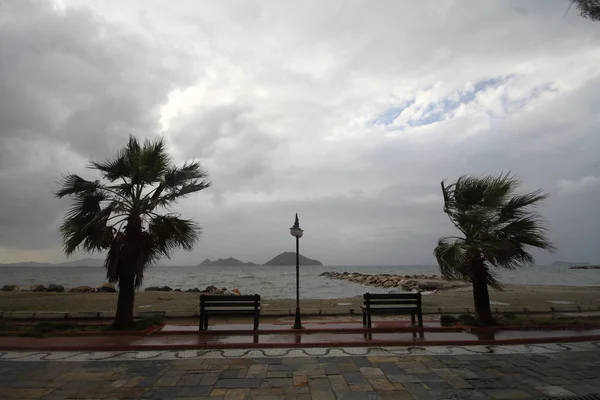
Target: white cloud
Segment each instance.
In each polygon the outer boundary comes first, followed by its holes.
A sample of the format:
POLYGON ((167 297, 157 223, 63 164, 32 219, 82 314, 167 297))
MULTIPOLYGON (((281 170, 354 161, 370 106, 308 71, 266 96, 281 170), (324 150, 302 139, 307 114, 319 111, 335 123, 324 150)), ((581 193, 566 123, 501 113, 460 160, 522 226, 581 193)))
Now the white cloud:
MULTIPOLYGON (((213 188, 181 204, 180 210, 206 228, 203 241, 193 254, 178 253, 173 262, 192 263, 207 257, 226 257, 235 248, 235 256, 260 261, 292 244, 285 232, 295 212, 300 212, 305 229, 306 254, 334 263, 359 262, 390 263, 432 262, 431 251, 437 237, 452 233, 439 204, 439 181, 466 173, 494 173, 511 170, 523 179, 525 190, 556 188, 561 196, 598 175, 596 160, 600 147, 600 73, 599 26, 571 12, 562 19, 566 7, 563 0, 460 2, 356 2, 343 0, 299 2, 119 0, 87 1, 8 0, 0 33, 7 40, 0 48, 0 88, 4 95, 0 115, 0 184, 26 182, 33 187, 4 194, 0 216, 0 245, 9 259, 36 258, 53 248, 55 258, 61 255, 56 226, 66 205, 48 196, 62 171, 84 171, 81 163, 89 157, 102 158, 123 144, 128 133, 165 134, 177 159, 200 158, 212 176, 213 188), (29 219, 13 220, 20 204, 13 192, 29 198, 44 228, 33 230, 29 219)), ((574 211, 552 198, 542 212, 550 221, 560 252, 579 251, 577 259, 600 260, 597 247, 572 241, 563 218, 574 211)), ((587 228, 577 235, 597 235, 600 224, 585 224, 587 216, 576 214, 567 221, 587 228)), ((591 212, 597 206, 591 200, 578 206, 591 212)))
POLYGON ((556 185, 560 194, 564 196, 568 196, 581 195, 585 194, 592 190, 600 188, 600 178, 595 176, 588 176, 575 180, 568 180, 562 179, 558 181, 556 185))

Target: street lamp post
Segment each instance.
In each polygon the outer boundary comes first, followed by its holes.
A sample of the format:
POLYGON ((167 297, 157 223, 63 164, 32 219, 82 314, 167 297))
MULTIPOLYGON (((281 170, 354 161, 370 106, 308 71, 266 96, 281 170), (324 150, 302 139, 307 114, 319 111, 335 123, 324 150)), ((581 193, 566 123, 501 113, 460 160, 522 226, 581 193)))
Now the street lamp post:
POLYGON ((299 240, 303 235, 303 230, 299 227, 299 223, 298 214, 296 214, 295 221, 294 225, 290 229, 290 234, 296 238, 296 306, 295 321, 292 329, 303 329, 301 322, 300 308, 299 295, 299 240))

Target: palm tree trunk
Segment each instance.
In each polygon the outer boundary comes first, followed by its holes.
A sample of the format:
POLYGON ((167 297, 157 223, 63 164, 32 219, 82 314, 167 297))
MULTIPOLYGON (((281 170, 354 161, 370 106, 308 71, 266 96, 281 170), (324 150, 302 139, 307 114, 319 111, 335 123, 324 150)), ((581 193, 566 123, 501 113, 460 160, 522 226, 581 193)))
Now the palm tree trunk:
POLYGON ((133 315, 135 294, 134 279, 133 277, 126 277, 128 278, 121 277, 119 284, 119 291, 117 307, 114 325, 116 330, 133 327, 133 315))
POLYGON ((493 324, 493 319, 491 311, 488 287, 485 277, 486 272, 484 266, 478 266, 474 269, 474 273, 472 279, 473 295, 475 310, 479 320, 487 324, 493 324))

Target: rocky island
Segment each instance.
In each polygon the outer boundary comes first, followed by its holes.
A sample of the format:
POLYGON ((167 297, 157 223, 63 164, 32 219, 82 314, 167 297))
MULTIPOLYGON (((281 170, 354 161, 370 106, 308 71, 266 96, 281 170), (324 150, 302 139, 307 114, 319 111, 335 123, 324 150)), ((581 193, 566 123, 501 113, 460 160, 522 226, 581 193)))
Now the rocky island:
MULTIPOLYGON (((267 266, 296 266, 296 252, 283 252, 262 265, 267 266)), ((299 264, 302 266, 323 266, 322 262, 299 255, 299 264)))
POLYGON ((220 258, 218 260, 212 261, 208 258, 203 261, 199 266, 256 266, 257 264, 250 262, 244 262, 232 257, 224 259, 220 258))

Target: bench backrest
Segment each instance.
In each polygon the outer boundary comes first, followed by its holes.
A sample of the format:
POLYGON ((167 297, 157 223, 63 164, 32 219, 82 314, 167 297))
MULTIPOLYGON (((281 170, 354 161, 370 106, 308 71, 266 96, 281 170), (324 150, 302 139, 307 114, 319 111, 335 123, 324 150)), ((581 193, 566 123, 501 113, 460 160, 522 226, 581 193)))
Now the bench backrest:
POLYGON ((224 308, 247 309, 256 309, 260 307, 260 295, 257 294, 253 295, 204 295, 200 295, 200 309, 201 311, 208 307, 212 309, 217 307, 224 308))
POLYGON ((375 308, 396 308, 403 309, 410 308, 421 309, 421 292, 415 293, 404 293, 382 294, 378 294, 364 293, 364 305, 366 309, 375 308))

